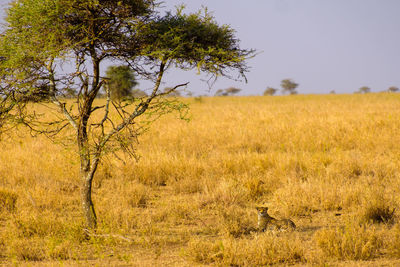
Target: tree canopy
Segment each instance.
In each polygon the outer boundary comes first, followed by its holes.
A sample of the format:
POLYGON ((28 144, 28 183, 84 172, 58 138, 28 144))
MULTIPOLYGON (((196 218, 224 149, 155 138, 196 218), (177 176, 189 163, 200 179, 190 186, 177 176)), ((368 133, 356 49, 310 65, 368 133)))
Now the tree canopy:
POLYGON ((274 88, 270 87, 267 87, 263 94, 265 96, 270 95, 268 96, 273 96, 278 90, 274 88))
POLYGON ((290 79, 285 79, 281 81, 281 85, 283 93, 288 93, 294 95, 292 94, 297 94, 297 91, 295 90, 298 86, 299 85, 292 80, 290 79))
POLYGON ((163 16, 157 12, 158 3, 152 0, 19 0, 12 3, 7 13, 5 29, 0 38, 0 53, 4 60, 0 61, 0 73, 3 82, 14 96, 34 96, 41 92, 46 92, 46 100, 58 108, 53 111, 59 114, 51 121, 42 121, 38 115, 34 124, 25 121, 33 132, 50 134, 54 136, 61 132, 67 132, 76 146, 80 161, 81 189, 82 207, 88 228, 95 228, 97 220, 91 196, 91 189, 93 178, 100 160, 105 153, 122 150, 134 156, 134 144, 138 137, 148 126, 150 122, 169 112, 176 110, 184 113, 185 105, 176 100, 162 97, 187 84, 175 85, 165 92, 159 89, 165 73, 171 66, 188 70, 192 69, 209 74, 211 79, 221 76, 231 77, 233 70, 240 77, 244 77, 247 70, 246 59, 254 55, 254 51, 240 48, 239 41, 234 35, 234 30, 226 25, 219 25, 206 10, 193 14, 185 14, 182 7, 163 16), (153 81, 154 86, 148 95, 139 99, 122 103, 113 101, 110 90, 113 81, 101 75, 107 60, 129 67, 138 77, 153 81), (106 91, 106 102, 97 106, 94 101, 103 87, 106 91), (64 95, 76 92, 74 101, 65 101, 64 95), (136 119, 146 113, 144 121, 136 119))

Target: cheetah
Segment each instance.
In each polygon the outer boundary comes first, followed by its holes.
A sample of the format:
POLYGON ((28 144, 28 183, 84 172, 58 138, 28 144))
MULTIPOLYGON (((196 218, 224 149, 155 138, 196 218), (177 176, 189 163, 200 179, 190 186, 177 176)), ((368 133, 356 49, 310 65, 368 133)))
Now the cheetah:
POLYGON ((279 220, 272 217, 268 214, 268 207, 256 207, 256 208, 258 212, 258 231, 264 231, 268 230, 273 231, 280 231, 293 230, 297 227, 296 226, 292 220, 288 219, 283 219, 279 220))

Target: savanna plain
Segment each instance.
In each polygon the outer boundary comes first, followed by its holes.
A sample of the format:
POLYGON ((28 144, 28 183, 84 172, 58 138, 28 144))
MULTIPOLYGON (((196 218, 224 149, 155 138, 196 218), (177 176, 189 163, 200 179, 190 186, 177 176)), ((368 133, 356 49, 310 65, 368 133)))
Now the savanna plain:
POLYGON ((261 97, 218 97, 184 98, 180 100, 190 104, 190 122, 179 120, 177 114, 170 114, 158 120, 140 137, 137 147, 138 161, 121 154, 106 156, 95 177, 93 197, 98 217, 98 231, 89 236, 82 230, 84 223, 81 213, 79 184, 79 161, 74 147, 42 136, 32 137, 26 129, 20 127, 2 138, 0 148, 0 265, 52 266, 88 265, 105 266, 247 266, 284 265, 357 266, 400 266, 400 223, 399 218, 400 192, 400 95, 385 93, 360 95, 308 95, 261 97), (257 214, 255 207, 259 205, 269 206, 270 215, 276 218, 290 218, 298 226, 294 232, 256 232, 257 214))

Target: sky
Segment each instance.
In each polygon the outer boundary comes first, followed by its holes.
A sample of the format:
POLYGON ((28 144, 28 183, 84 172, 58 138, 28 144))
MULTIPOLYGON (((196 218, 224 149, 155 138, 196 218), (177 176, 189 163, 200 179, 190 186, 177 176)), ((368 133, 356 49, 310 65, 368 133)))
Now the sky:
MULTIPOLYGON (((214 86, 214 90, 231 86, 242 88, 244 94, 254 95, 260 94, 269 86, 280 89, 280 81, 289 77, 299 84, 298 92, 306 94, 312 93, 317 94, 327 93, 333 90, 337 93, 351 93, 363 86, 368 86, 374 91, 382 91, 391 86, 400 87, 400 0, 253 0, 249 1, 229 0, 189 0, 185 1, 170 0, 165 4, 169 8, 184 2, 188 12, 193 12, 206 5, 219 23, 229 25, 235 30, 243 48, 254 48, 260 53, 249 61, 250 70, 247 84, 222 79, 214 86)), ((187 79, 191 82, 190 86, 200 90, 207 87, 194 75, 188 75, 187 79)))
MULTIPOLYGON (((188 89, 197 95, 214 94, 216 90, 231 87, 242 88, 241 95, 261 95, 268 86, 280 89, 280 80, 289 78, 299 84, 297 91, 301 94, 324 94, 333 90, 337 93, 352 93, 364 85, 370 87, 373 92, 383 91, 392 86, 400 87, 400 0, 253 0, 249 1, 231 0, 165 0, 163 10, 173 10, 176 5, 185 4, 185 13, 195 12, 205 6, 212 12, 218 24, 227 24, 236 30, 236 37, 241 40, 241 48, 257 50, 257 56, 247 61, 251 71, 247 74, 248 83, 221 78, 216 82, 210 90, 204 76, 196 74, 196 70, 188 71, 171 70, 165 79, 164 86, 171 86, 189 81, 188 89)), ((3 10, 9 0, 0 0, 0 6, 3 10)), ((140 86, 146 88, 152 85, 142 81, 140 86)))

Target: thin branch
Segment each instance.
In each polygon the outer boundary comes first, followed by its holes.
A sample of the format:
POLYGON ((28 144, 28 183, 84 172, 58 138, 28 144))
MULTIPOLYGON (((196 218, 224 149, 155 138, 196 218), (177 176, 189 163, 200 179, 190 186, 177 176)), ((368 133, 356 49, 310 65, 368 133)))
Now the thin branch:
POLYGON ((112 104, 114 107, 114 108, 117 112, 121 119, 123 120, 126 118, 122 115, 124 114, 121 114, 120 110, 120 106, 119 108, 115 102, 112 102, 112 104))
POLYGON ((169 90, 162 93, 157 94, 157 96, 162 96, 167 95, 174 91, 178 88, 180 87, 184 87, 185 85, 185 87, 190 83, 188 82, 186 83, 185 83, 177 85, 174 87, 170 89, 169 90))
POLYGON ((55 82, 53 65, 54 59, 51 59, 49 63, 46 67, 49 72, 49 76, 51 92, 51 96, 52 102, 60 108, 61 113, 63 113, 68 120, 71 125, 73 126, 75 130, 78 130, 77 124, 75 120, 73 119, 71 115, 67 110, 65 106, 66 104, 59 101, 56 96, 56 84, 55 82))
POLYGON ((107 101, 106 99, 105 112, 103 118, 98 124, 92 124, 95 126, 101 126, 102 130, 102 134, 104 135, 104 124, 107 120, 109 115, 109 107, 111 100, 111 94, 109 89, 106 85, 107 101))
POLYGON ((101 106, 97 106, 93 108, 92 107, 91 113, 92 113, 98 109, 101 109, 105 107, 105 105, 101 106))

